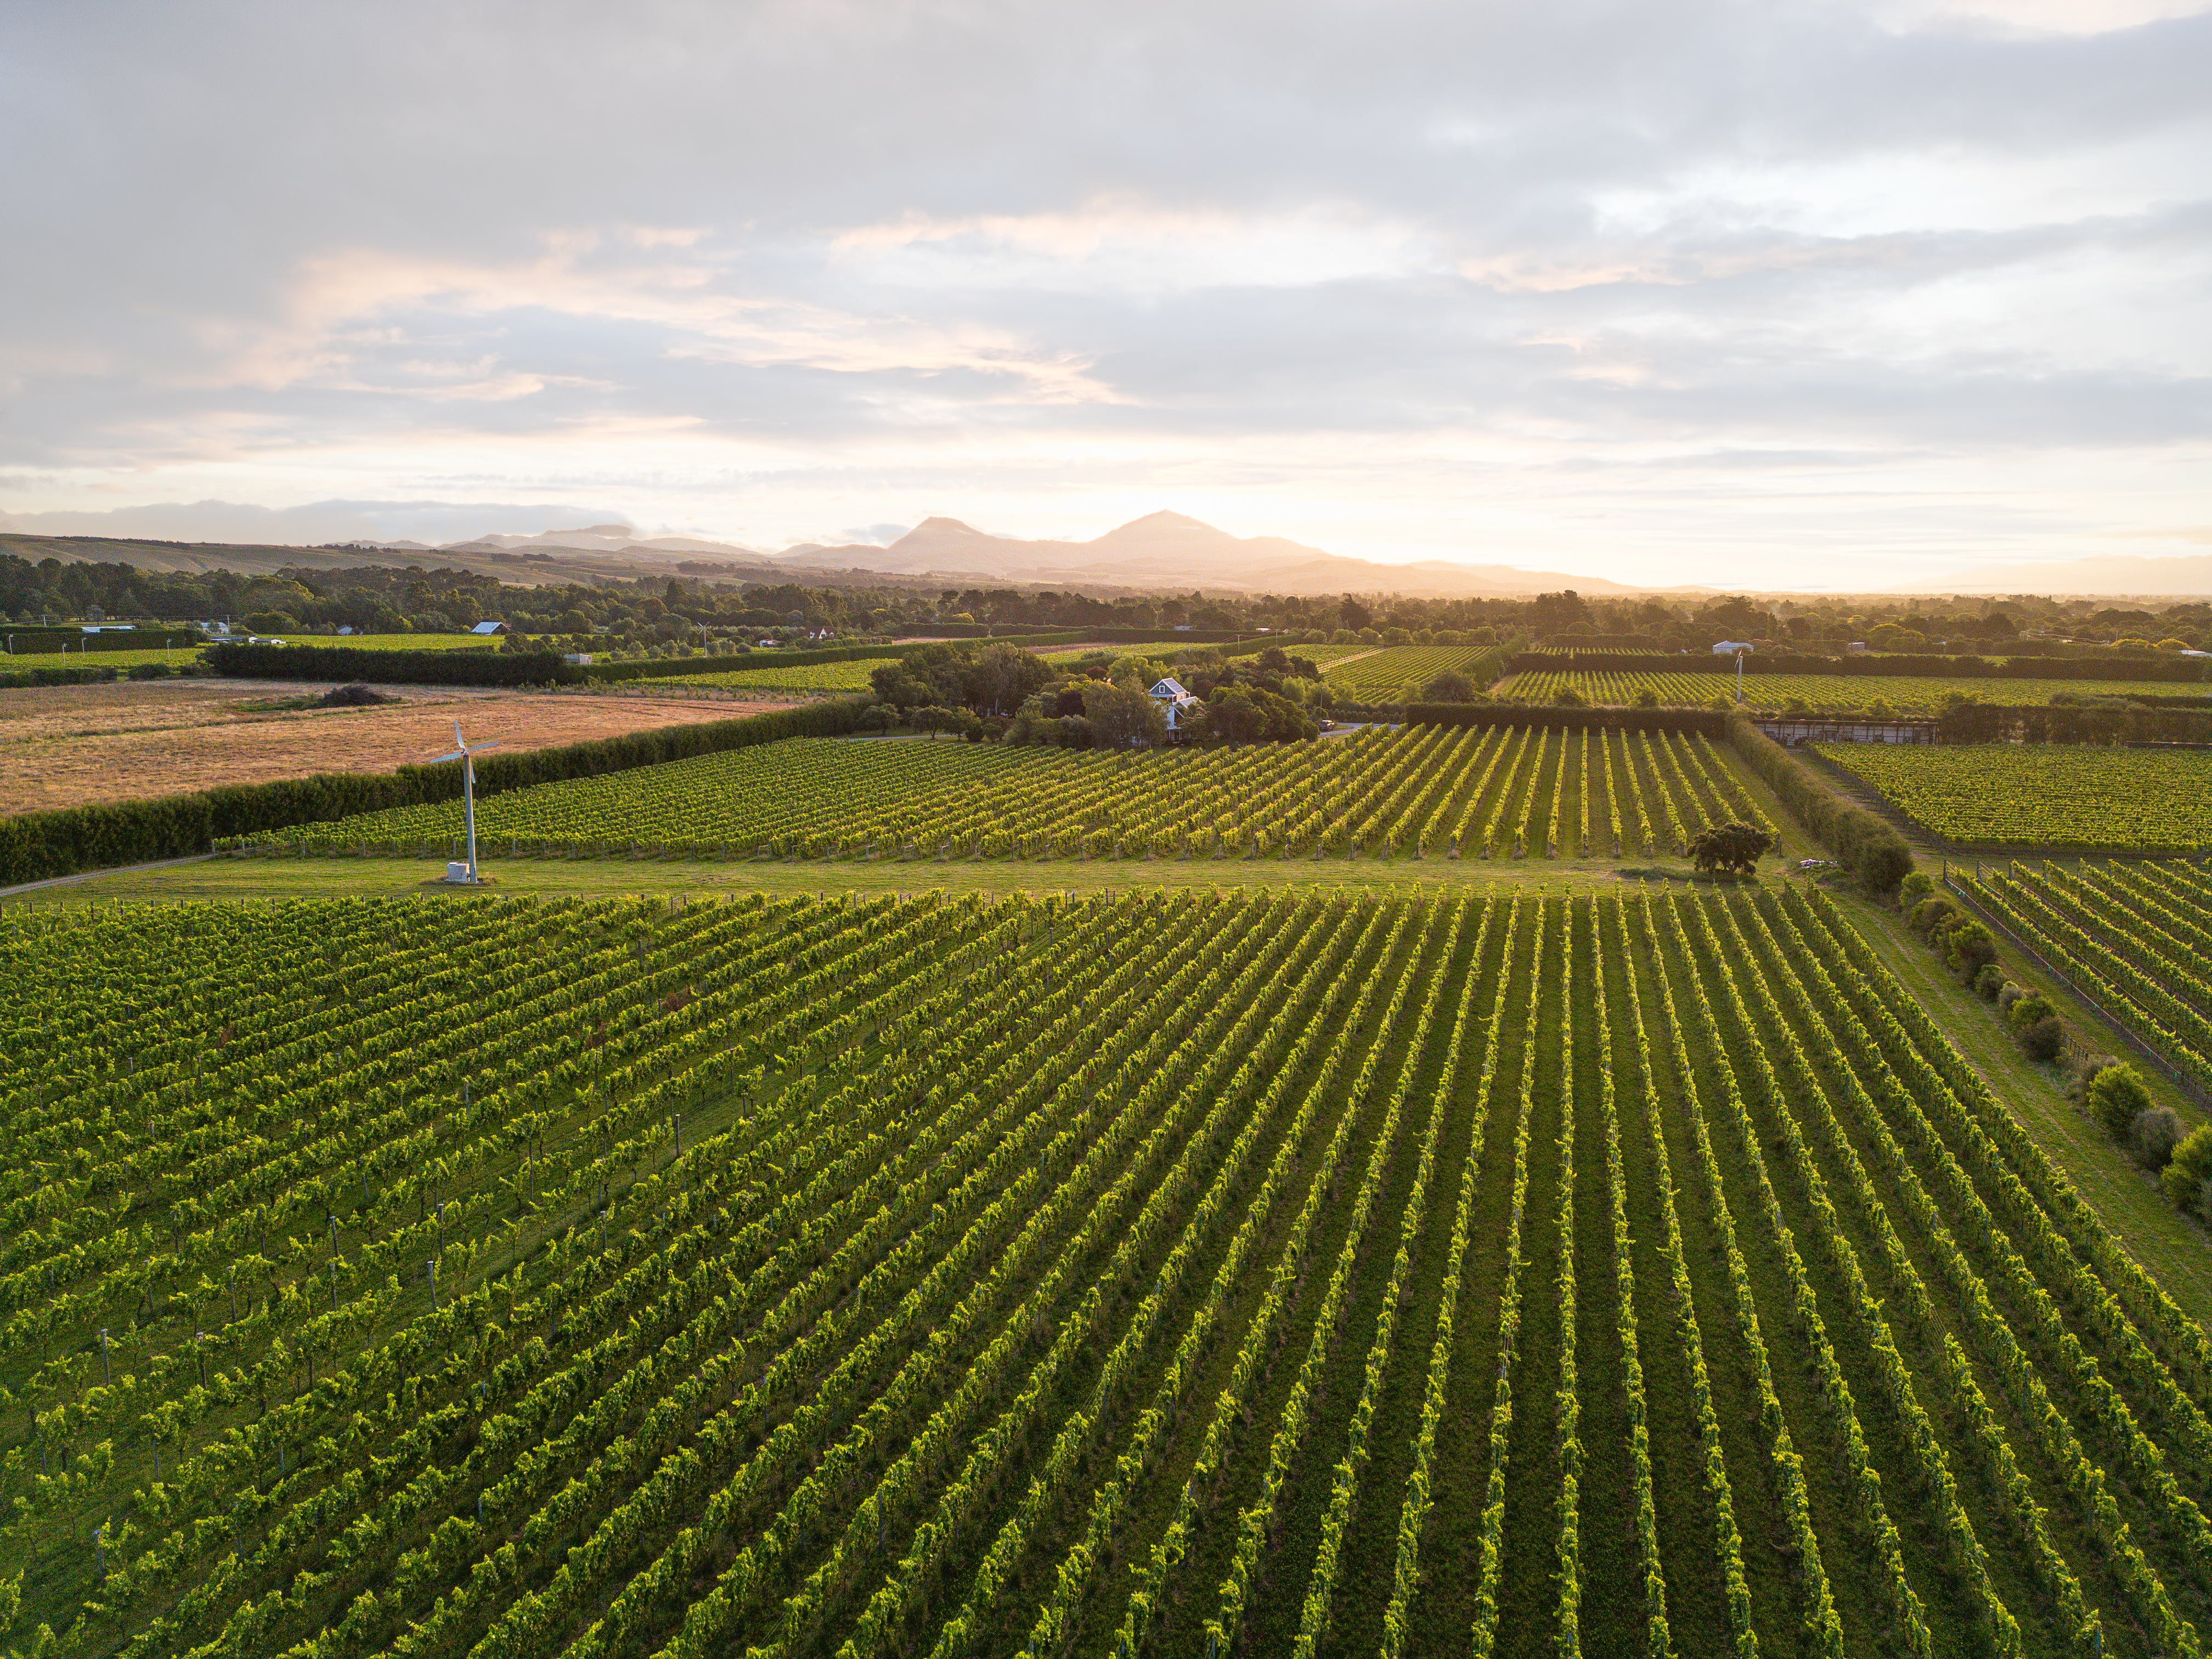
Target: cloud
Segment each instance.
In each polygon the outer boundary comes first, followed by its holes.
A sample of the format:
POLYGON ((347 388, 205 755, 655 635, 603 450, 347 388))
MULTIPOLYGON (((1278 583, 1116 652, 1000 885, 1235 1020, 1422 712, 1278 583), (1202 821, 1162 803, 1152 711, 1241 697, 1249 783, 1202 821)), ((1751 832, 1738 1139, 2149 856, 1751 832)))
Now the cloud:
POLYGON ((283 509, 211 500, 156 503, 98 510, 0 514, 0 531, 28 534, 216 542, 242 544, 312 545, 349 540, 420 541, 434 545, 490 533, 536 533, 618 520, 620 515, 598 510, 537 504, 325 501, 283 509))
POLYGON ((1030 534, 1168 503, 1381 557, 1458 554, 1696 580, 1806 546, 1863 567, 2091 551, 2085 540, 2194 521, 2212 409, 2212 210, 2203 179, 2212 14, 2184 0, 1838 0, 1767 9, 1692 0, 1504 8, 1423 0, 1019 8, 1008 0, 890 0, 880 5, 397 6, 318 18, 243 0, 217 10, 35 9, 16 21, 0 77, 0 202, 21 256, 0 264, 0 510, 30 514, 192 501, 570 501, 770 545, 840 522, 900 524, 935 506, 1030 534))

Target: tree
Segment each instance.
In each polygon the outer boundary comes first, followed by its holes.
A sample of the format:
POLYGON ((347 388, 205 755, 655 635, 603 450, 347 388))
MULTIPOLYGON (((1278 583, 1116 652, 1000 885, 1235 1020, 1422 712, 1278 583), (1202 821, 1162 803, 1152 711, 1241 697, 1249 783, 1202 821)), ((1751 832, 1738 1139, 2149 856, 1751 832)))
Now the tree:
POLYGON ((1756 605, 1745 595, 1729 595, 1707 604, 1698 615, 1699 626, 1732 639, 1754 639, 1771 636, 1773 630, 1773 617, 1756 605))
POLYGON ((966 700, 971 706, 992 714, 1011 713, 1027 697, 1054 678, 1054 671, 1039 657, 1000 641, 983 647, 963 678, 966 700))
POLYGON ((1425 701, 1439 703, 1467 703, 1473 701, 1477 689, 1468 677, 1455 671, 1447 669, 1434 676, 1424 688, 1422 695, 1425 701))
POLYGON ((895 659, 871 669, 869 679, 878 698, 901 708, 915 708, 932 703, 939 695, 935 687, 915 676, 905 663, 895 659))
POLYGON ((1161 704, 1150 696, 1103 681, 1087 682, 1080 689, 1080 705, 1101 747, 1133 747, 1165 741, 1168 727, 1161 704))
POLYGON ((1206 733, 1232 741, 1285 741, 1318 737, 1318 725, 1298 703, 1256 686, 1218 685, 1209 696, 1206 711, 1206 733))
POLYGON ((932 705, 914 709, 907 717, 908 723, 916 730, 933 733, 946 732, 964 737, 981 732, 981 723, 976 715, 969 709, 932 705))
POLYGON ((1708 873, 1722 871, 1748 874, 1754 871, 1758 860, 1773 846, 1774 837, 1764 830, 1739 822, 1704 828, 1688 844, 1693 866, 1708 873))
POLYGON ((1551 593, 1540 593, 1530 604, 1529 619, 1538 632, 1546 635, 1562 633, 1576 623, 1586 622, 1589 615, 1588 605, 1573 589, 1551 593))

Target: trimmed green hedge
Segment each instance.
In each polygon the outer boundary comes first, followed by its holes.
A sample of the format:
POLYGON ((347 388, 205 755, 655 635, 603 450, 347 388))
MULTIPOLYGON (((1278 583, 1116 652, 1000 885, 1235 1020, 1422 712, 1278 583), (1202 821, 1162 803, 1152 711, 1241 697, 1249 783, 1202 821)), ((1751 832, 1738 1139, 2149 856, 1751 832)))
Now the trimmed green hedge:
MULTIPOLYGON (((209 850, 218 842, 297 824, 330 821, 382 808, 455 799, 463 792, 460 764, 403 767, 390 774, 331 774, 131 802, 94 805, 29 814, 0 822, 0 884, 11 884, 94 869, 179 857, 209 850)), ((614 772, 795 737, 841 735, 857 729, 860 702, 842 699, 744 718, 672 727, 568 745, 487 757, 476 765, 477 793, 489 795, 539 783, 614 772)))
POLYGON ((2202 699, 2160 699, 2160 707, 2126 707, 2062 705, 2010 707, 1976 704, 1948 709, 1936 718, 1936 732, 1944 743, 2021 742, 2067 744, 2145 743, 2212 744, 2212 711, 2202 699))
POLYGON ((44 667, 13 672, 0 672, 0 689, 21 689, 29 687, 111 683, 123 677, 122 672, 112 666, 73 668, 44 667))
POLYGON ((447 650, 417 651, 367 649, 360 647, 257 645, 227 641, 208 647, 204 660, 224 676, 323 682, 444 684, 505 687, 580 683, 586 672, 550 652, 447 650))
POLYGON ((1722 715, 1714 716, 1725 722, 1726 738, 1747 766, 1773 789, 1784 805, 1872 893, 1886 896, 1893 892, 1914 866, 1911 848, 1901 833, 1885 819, 1834 793, 1809 769, 1759 730, 1749 717, 1735 711, 1722 715))
POLYGON ((121 680, 149 680, 207 677, 212 672, 194 660, 172 665, 162 663, 142 664, 123 668, 107 665, 77 668, 40 668, 13 673, 0 672, 0 690, 34 687, 113 683, 121 680))
MULTIPOLYGON (((550 651, 392 651, 317 646, 259 646, 223 641, 208 648, 204 660, 226 676, 315 681, 518 687, 612 683, 872 659, 898 659, 927 647, 924 644, 845 646, 808 651, 773 651, 574 665, 550 651)), ((1019 646, 1079 642, 1085 637, 1080 632, 1000 636, 998 641, 1019 646)))

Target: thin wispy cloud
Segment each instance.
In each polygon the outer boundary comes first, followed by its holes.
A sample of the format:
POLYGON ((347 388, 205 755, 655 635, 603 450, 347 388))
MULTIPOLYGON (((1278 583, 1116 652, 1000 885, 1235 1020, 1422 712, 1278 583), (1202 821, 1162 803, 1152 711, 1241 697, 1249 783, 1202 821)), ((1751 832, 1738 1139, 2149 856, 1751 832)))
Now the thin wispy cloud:
POLYGON ((489 501, 708 532, 761 546, 947 511, 1020 534, 1089 534, 1159 506, 1366 556, 1528 562, 1633 580, 1882 580, 1985 561, 2128 550, 2198 523, 2212 424, 2211 13, 2173 0, 1905 0, 1755 9, 1700 0, 1551 7, 1430 3, 1028 8, 969 3, 410 7, 309 15, 271 5, 36 9, 16 17, 0 71, 0 189, 15 255, 0 264, 0 516, 88 514, 165 501, 489 501))

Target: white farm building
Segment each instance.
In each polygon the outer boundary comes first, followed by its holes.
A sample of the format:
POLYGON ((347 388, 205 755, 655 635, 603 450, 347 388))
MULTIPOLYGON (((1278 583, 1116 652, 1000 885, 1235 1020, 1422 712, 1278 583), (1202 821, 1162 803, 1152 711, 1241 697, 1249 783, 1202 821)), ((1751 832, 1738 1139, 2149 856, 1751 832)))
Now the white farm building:
POLYGON ((1160 680, 1150 689, 1148 695, 1162 705, 1170 735, 1176 733, 1186 712, 1201 707, 1200 700, 1171 676, 1160 680))

